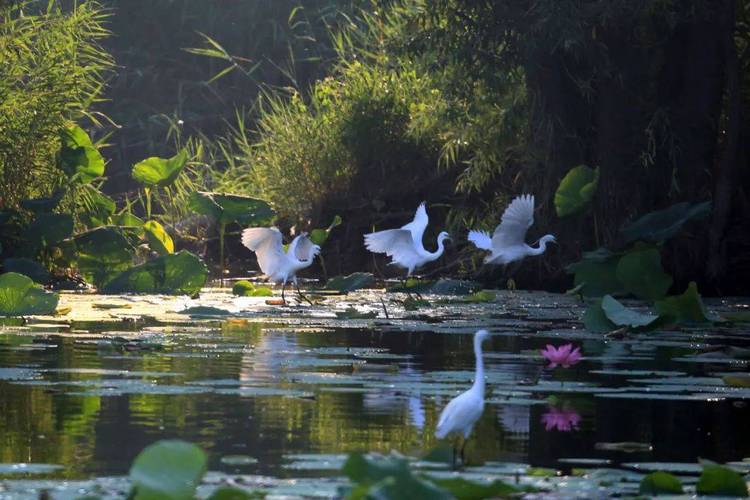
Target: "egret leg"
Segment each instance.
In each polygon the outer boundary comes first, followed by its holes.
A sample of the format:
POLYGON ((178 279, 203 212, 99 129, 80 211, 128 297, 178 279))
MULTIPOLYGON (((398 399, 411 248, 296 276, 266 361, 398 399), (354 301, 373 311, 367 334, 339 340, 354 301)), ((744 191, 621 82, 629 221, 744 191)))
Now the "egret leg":
POLYGON ((517 289, 515 281, 513 278, 508 278, 506 285, 507 289, 510 291, 514 291, 517 289))
POLYGON ((295 278, 294 283, 299 297, 307 302, 312 306, 314 305, 309 299, 309 298, 302 293, 299 287, 297 280, 295 278))
POLYGON ((282 298, 282 302, 286 305, 285 294, 285 290, 286 282, 285 280, 282 284, 282 291, 281 296, 282 298))
POLYGON ((460 452, 461 462, 463 467, 466 463, 465 456, 465 447, 468 440, 466 439, 464 439, 460 452))

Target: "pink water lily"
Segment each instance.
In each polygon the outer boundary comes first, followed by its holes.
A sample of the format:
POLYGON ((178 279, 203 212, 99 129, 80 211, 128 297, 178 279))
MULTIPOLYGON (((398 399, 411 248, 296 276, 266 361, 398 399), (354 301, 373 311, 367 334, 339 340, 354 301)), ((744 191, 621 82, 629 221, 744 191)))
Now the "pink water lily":
POLYGON ((562 432, 569 432, 573 430, 577 430, 582 417, 574 409, 559 409, 555 407, 549 407, 548 412, 542 415, 541 421, 545 426, 545 430, 548 431, 555 429, 562 432))
POLYGON ((565 368, 567 368, 577 363, 581 360, 581 355, 580 348, 576 347, 574 350, 572 344, 567 344, 563 345, 558 348, 548 344, 544 350, 541 350, 541 355, 550 362, 547 368, 551 369, 556 367, 559 365, 565 368))

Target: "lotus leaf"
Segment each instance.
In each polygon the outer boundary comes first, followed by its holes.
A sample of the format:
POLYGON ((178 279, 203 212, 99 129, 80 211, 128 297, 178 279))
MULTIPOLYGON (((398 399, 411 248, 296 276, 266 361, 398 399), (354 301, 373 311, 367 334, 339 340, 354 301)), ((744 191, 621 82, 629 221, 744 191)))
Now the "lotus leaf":
POLYGON ((196 489, 206 471, 207 465, 207 459, 205 453, 197 446, 183 441, 173 440, 162 440, 145 448, 135 459, 130 470, 130 478, 133 483, 135 491, 135 500, 165 499, 180 500, 194 497, 196 489))
POLYGON ((694 204, 686 202, 676 204, 662 210, 652 212, 621 228, 621 233, 626 242, 640 241, 661 242, 670 238, 679 232, 684 224, 692 219, 703 218, 709 215, 711 208, 711 201, 694 204))
POLYGON ((59 298, 58 294, 47 292, 40 286, 34 283, 32 279, 24 275, 13 272, 9 272, 0 275, 0 316, 18 316, 51 314, 55 311, 59 298))
POLYGON ((564 217, 579 212, 590 202, 593 197, 597 187, 599 178, 599 168, 593 169, 584 165, 580 165, 570 170, 561 181, 553 199, 558 217, 564 217))
POLYGON ((598 297, 610 294, 620 293, 624 291, 624 287, 617 276, 617 268, 620 255, 603 248, 594 251, 585 253, 581 260, 568 266, 566 270, 574 275, 574 287, 580 287, 580 293, 587 297, 598 297))
POLYGON ((61 133, 61 147, 58 157, 58 166, 71 178, 75 178, 84 183, 88 183, 95 179, 104 175, 105 167, 104 159, 87 134, 81 127, 74 125, 64 129, 61 133))
POLYGON ((102 227, 78 235, 73 239, 77 252, 77 263, 79 271, 84 278, 98 288, 102 287, 115 276, 129 267, 132 262, 132 246, 119 229, 108 227, 102 227))
POLYGON ((63 240, 71 235, 73 231, 74 223, 73 218, 67 214, 63 214, 44 213, 38 215, 32 223, 26 228, 26 236, 27 240, 36 246, 51 246, 63 240))
POLYGON ((336 215, 329 226, 324 229, 318 228, 311 231, 309 236, 311 241, 315 244, 321 246, 326 242, 331 232, 335 227, 339 226, 342 222, 342 218, 338 215, 336 215))
POLYGON ((156 157, 149 157, 133 166, 132 177, 141 184, 148 187, 153 187, 158 186, 162 187, 172 185, 186 165, 188 158, 186 150, 182 150, 174 156, 168 159, 156 157))
POLYGON ((739 497, 744 498, 748 497, 748 491, 747 486, 742 476, 737 472, 727 467, 716 464, 708 461, 704 461, 702 473, 696 486, 696 490, 699 495, 708 495, 730 497, 739 497))
POLYGON ((683 493, 682 485, 678 478, 671 474, 666 472, 657 471, 649 474, 642 479, 640 484, 639 491, 642 495, 649 495, 654 496, 662 494, 675 495, 679 495, 683 493))
POLYGON ((33 260, 25 258, 8 258, 3 261, 3 270, 6 272, 13 272, 27 276, 37 283, 44 284, 50 280, 50 274, 46 268, 37 262, 33 260))
POLYGON ((197 294, 206 282, 208 271, 204 262, 192 253, 183 250, 177 253, 164 255, 143 264, 131 268, 121 273, 106 284, 103 289, 104 293, 112 294, 123 293, 139 293, 184 294, 192 296, 197 294))
POLYGON ((172 239, 170 236, 159 222, 152 220, 143 224, 143 228, 151 249, 155 251, 160 255, 165 255, 174 253, 174 244, 172 239))
POLYGON ((329 280, 325 286, 325 289, 330 290, 334 290, 340 293, 347 293, 370 286, 374 283, 374 276, 370 273, 357 272, 346 276, 337 276, 329 280))
POLYGON ((664 272, 661 263, 661 257, 658 250, 653 248, 632 251, 622 256, 617 264, 616 275, 619 282, 623 284, 626 291, 640 298, 647 300, 655 300, 661 298, 665 295, 672 283, 672 278, 664 272))
POLYGON ((686 290, 682 295, 676 296, 670 296, 656 302, 655 307, 657 313, 668 321, 674 323, 704 323, 710 321, 695 282, 691 282, 686 290))

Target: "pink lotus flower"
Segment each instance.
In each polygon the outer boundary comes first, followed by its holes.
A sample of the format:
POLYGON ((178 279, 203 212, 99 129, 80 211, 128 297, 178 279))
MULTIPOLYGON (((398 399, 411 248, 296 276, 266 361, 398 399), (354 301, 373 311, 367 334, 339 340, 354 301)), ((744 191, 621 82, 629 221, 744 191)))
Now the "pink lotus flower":
POLYGON ((548 431, 555 429, 562 432, 569 432, 572 430, 578 430, 578 426, 581 420, 581 416, 574 409, 560 409, 550 406, 548 412, 542 415, 541 421, 545 426, 545 430, 548 431))
POLYGON ((574 350, 572 344, 567 344, 563 345, 558 348, 548 344, 545 349, 540 351, 542 356, 550 362, 547 368, 552 369, 559 365, 565 368, 567 368, 579 362, 581 358, 580 348, 576 347, 574 350))

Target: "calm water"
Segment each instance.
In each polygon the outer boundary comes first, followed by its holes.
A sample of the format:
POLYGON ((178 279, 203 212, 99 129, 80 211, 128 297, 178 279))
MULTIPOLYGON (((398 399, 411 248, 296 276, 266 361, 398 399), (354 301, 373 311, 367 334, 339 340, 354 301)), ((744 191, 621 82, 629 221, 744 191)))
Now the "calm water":
MULTIPOLYGON (((211 470, 285 478, 335 473, 315 471, 299 454, 337 454, 360 450, 400 452, 417 456, 437 445, 433 434, 438 413, 448 399, 471 384, 474 366, 471 331, 488 326, 494 335, 485 345, 489 403, 466 450, 471 463, 510 462, 562 469, 640 462, 695 462, 700 457, 728 463, 750 457, 750 390, 726 387, 720 376, 749 369, 742 349, 749 347, 747 331, 727 327, 644 334, 623 339, 609 339, 583 331, 577 320, 581 306, 568 297, 517 293, 494 304, 442 306, 410 314, 390 305, 392 320, 336 320, 331 311, 343 304, 283 310, 259 306, 255 313, 235 312, 231 318, 173 320, 174 316, 132 321, 135 310, 112 309, 112 322, 54 321, 2 329, 0 340, 0 464, 28 463, 57 464, 63 468, 40 477, 75 478, 126 474, 133 458, 147 445, 161 438, 181 438, 201 445, 209 453, 211 470), (556 345, 570 342, 582 349, 585 359, 571 368, 547 370, 538 352, 547 342, 556 345), (258 463, 238 464, 226 456, 252 456, 258 463)), ((163 312, 200 303, 246 311, 250 308, 223 292, 198 302, 157 306, 163 312)), ((372 297, 360 297, 360 306, 377 312, 372 297)), ((74 309, 81 300, 94 301, 81 296, 71 298, 74 309)))

